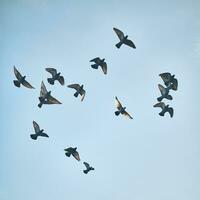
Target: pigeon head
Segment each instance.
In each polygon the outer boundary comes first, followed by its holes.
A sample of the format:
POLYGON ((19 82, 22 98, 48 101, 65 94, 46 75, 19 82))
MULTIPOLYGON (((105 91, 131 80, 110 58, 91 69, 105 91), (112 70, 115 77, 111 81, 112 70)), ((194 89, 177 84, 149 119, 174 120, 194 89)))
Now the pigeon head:
POLYGON ((105 60, 105 58, 103 58, 102 61, 103 63, 105 60))
POLYGON ((51 91, 47 92, 49 94, 47 95, 51 95, 51 91))
POLYGON ((43 129, 40 131, 43 132, 45 130, 43 129))
POLYGON ((60 72, 56 75, 60 76, 61 73, 60 72))
POLYGON ((128 37, 128 35, 126 35, 125 38, 126 40, 128 37))
POLYGON ((125 108, 127 107, 123 107, 123 110, 127 109, 125 108))
POLYGON ((83 86, 85 85, 81 85, 81 89, 83 89, 83 86))

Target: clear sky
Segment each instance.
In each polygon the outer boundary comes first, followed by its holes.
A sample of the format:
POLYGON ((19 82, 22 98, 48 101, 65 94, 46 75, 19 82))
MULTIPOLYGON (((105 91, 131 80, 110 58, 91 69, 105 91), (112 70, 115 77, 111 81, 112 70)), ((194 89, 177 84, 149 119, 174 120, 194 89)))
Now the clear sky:
POLYGON ((120 200, 124 199, 139 200, 200 200, 200 127, 199 118, 200 114, 199 99, 200 49, 200 4, 198 0, 141 1, 131 0, 104 0, 98 1, 58 0, 0 0, 0 71, 1 75, 0 84, 1 95, 0 114, 1 123, 0 130, 0 200, 53 200, 58 199, 85 200, 120 200), (168 114, 164 117, 159 117, 160 108, 152 108, 160 94, 157 84, 163 83, 158 74, 163 72, 170 72, 176 75, 179 82, 178 91, 172 91, 173 101, 164 101, 174 108, 174 117, 170 118, 168 114), (41 109, 37 107, 40 88, 42 79, 55 97, 64 104, 45 106, 41 109), (114 46, 119 40, 111 28, 119 28, 133 40, 137 48, 136 50, 123 45, 120 50, 114 46), (53 86, 49 85, 46 80, 49 75, 45 70, 46 67, 54 67, 64 75, 66 84, 62 86, 57 83, 53 86), (36 89, 32 90, 23 87, 19 89, 13 85, 14 74, 12 65, 15 65, 19 70, 36 89), (121 116, 117 117, 113 114, 115 110, 114 99, 117 95, 134 119, 130 120, 121 116), (106 59, 108 66, 108 74, 104 75, 100 70, 95 70, 90 67, 89 61, 97 56, 106 59), (73 96, 74 91, 66 86, 73 83, 85 84, 86 96, 83 102, 73 96), (36 141, 30 140, 30 135, 34 132, 32 124, 34 119, 50 137, 46 138, 40 138, 36 141), (77 147, 81 158, 81 162, 65 157, 63 149, 70 146, 77 147), (89 162, 95 169, 86 176, 83 172, 84 166, 83 161, 89 162))

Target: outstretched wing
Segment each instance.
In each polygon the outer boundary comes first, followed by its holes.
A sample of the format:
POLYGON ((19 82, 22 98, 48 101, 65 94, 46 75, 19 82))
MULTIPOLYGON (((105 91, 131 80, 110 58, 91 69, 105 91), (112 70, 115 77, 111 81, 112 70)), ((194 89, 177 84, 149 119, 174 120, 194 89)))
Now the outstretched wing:
POLYGON ((34 88, 30 83, 25 80, 21 83, 26 87, 31 89, 35 89, 34 88))
POLYGON ((164 94, 166 90, 161 84, 158 84, 158 87, 162 95, 164 95, 164 94))
POLYGON ((65 81, 64 82, 64 77, 62 76, 61 75, 58 79, 59 83, 62 85, 64 85, 65 81))
POLYGON ((135 45, 131 40, 127 39, 124 41, 124 45, 125 44, 135 49, 136 49, 136 46, 135 45))
POLYGON ((40 136, 45 137, 50 137, 45 133, 41 133, 40 136))
POLYGON ((125 110, 124 114, 125 116, 131 119, 133 119, 131 115, 127 112, 125 110))
POLYGON ((72 154, 75 159, 79 161, 80 161, 80 157, 78 152, 76 151, 77 152, 73 152, 72 154))
POLYGON ((124 33, 118 29, 117 28, 113 28, 113 29, 117 35, 120 40, 120 41, 124 39, 124 33))
POLYGON ((50 95, 47 100, 44 104, 63 104, 60 102, 55 98, 50 95))
POLYGON ((47 92, 47 90, 45 86, 43 80, 41 84, 40 97, 46 96, 45 95, 47 92))
POLYGON ((178 88, 178 83, 177 79, 174 78, 172 81, 172 89, 176 91, 178 88))
POLYGON ((153 107, 159 107, 163 109, 164 109, 165 105, 165 103, 163 102, 158 102, 160 103, 156 103, 153 107))
POLYGON ((77 90, 81 87, 80 86, 79 84, 72 84, 67 86, 70 88, 74 88, 73 89, 77 90))
POLYGON ((87 162, 83 162, 83 163, 86 167, 88 170, 90 167, 90 166, 87 162))
POLYGON ((162 73, 158 75, 162 78, 162 79, 164 82, 165 83, 169 83, 171 78, 171 74, 167 72, 166 73, 162 73))
POLYGON ((40 128, 38 124, 34 121, 33 122, 33 126, 36 134, 37 133, 40 131, 40 128))
POLYGON ((98 57, 95 58, 89 61, 91 62, 95 62, 96 63, 100 62, 100 58, 98 57))
POLYGON ((167 112, 169 112, 171 119, 173 116, 174 110, 172 109, 174 108, 169 107, 167 110, 167 112))
POLYGON ((104 74, 107 74, 107 64, 108 63, 104 62, 100 65, 104 74))
POLYGON ((117 97, 115 97, 116 101, 116 106, 119 111, 122 107, 122 104, 120 102, 117 97))
POLYGON ((57 74, 57 70, 54 68, 46 68, 46 71, 50 73, 51 73, 52 76, 55 76, 57 74))
POLYGON ((16 77, 18 80, 22 78, 22 76, 18 70, 17 70, 15 66, 14 67, 14 73, 16 77))

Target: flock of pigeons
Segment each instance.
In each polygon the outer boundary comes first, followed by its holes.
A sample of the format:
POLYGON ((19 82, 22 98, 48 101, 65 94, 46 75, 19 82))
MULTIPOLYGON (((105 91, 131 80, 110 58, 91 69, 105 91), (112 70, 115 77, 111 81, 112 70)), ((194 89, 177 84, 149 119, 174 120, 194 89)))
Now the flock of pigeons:
MULTIPOLYGON (((160 102, 156 104, 155 103, 154 107, 159 107, 163 108, 159 115, 164 116, 165 112, 169 112, 170 116, 173 117, 173 108, 170 107, 163 102, 161 102, 164 98, 172 100, 172 96, 169 93, 170 89, 177 90, 178 84, 177 79, 169 73, 164 73, 160 75, 164 82, 166 88, 159 84, 158 86, 162 96, 156 99, 160 102)), ((42 80, 41 86, 38 106, 40 109, 43 105, 50 104, 61 104, 61 102, 51 95, 51 91, 48 91, 43 81, 42 80)), ((65 84, 65 80, 63 76, 57 70, 53 68, 46 68, 46 71, 50 73, 51 77, 47 79, 48 83, 52 85, 57 81, 63 86, 65 84)), ((125 36, 123 32, 116 28, 112 28, 117 35, 120 41, 116 45, 117 48, 120 48, 123 44, 136 49, 135 45, 132 41, 128 39, 128 35, 125 36)), ((14 65, 14 73, 17 80, 13 81, 15 86, 19 88, 22 85, 30 89, 35 89, 29 82, 25 80, 27 76, 22 76, 20 72, 19 72, 14 65)), ((104 74, 107 74, 107 64, 104 59, 98 57, 89 61, 95 63, 90 66, 94 69, 98 69, 100 66, 104 74)), ((85 96, 86 92, 83 88, 83 85, 75 84, 68 85, 69 88, 75 89, 74 97, 81 96, 81 101, 83 101, 85 96)), ((126 111, 126 107, 123 107, 121 103, 117 97, 115 97, 117 111, 114 112, 117 117, 120 113, 121 114, 131 119, 133 119, 131 115, 126 111)), ((34 120, 33 125, 35 133, 30 135, 33 140, 37 140, 38 136, 45 137, 49 137, 42 128, 41 130, 39 126, 34 120)), ((80 157, 76 147, 70 147, 64 150, 67 157, 73 156, 77 161, 80 161, 80 157)), ((87 169, 82 171, 86 174, 90 171, 95 169, 89 164, 83 161, 83 163, 87 169)))

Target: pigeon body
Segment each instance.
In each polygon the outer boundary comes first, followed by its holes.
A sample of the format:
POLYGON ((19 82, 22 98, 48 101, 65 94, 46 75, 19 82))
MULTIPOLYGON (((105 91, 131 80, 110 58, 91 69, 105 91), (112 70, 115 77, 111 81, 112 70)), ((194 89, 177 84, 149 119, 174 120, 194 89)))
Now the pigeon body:
POLYGON ((159 89, 161 93, 161 96, 156 99, 160 102, 165 98, 169 100, 172 100, 173 99, 171 95, 169 95, 169 92, 171 88, 171 84, 169 87, 165 88, 160 84, 158 84, 159 89))
POLYGON ((76 90, 76 92, 74 94, 75 97, 78 97, 79 94, 81 96, 81 100, 82 102, 85 96, 86 92, 83 88, 83 85, 75 84, 70 84, 72 85, 68 85, 68 87, 76 90))
POLYGON ((38 105, 39 108, 41 108, 43 104, 60 104, 62 103, 58 101, 58 100, 51 96, 51 91, 47 91, 47 90, 43 82, 42 80, 40 94, 39 100, 40 102, 38 105))
POLYGON ((90 66, 94 69, 98 69, 99 65, 101 67, 104 74, 107 74, 107 62, 106 64, 105 59, 101 59, 98 57, 95 58, 91 60, 90 61, 90 62, 94 62, 96 64, 93 64, 90 66))
POLYGON ((167 72, 166 73, 162 73, 158 75, 162 78, 162 79, 164 82, 165 86, 169 87, 170 85, 171 87, 172 90, 177 90, 178 88, 178 81, 175 77, 174 79, 175 75, 171 75, 171 73, 167 72))
POLYGON ((25 80, 26 76, 22 76, 20 72, 17 70, 15 66, 14 67, 14 73, 17 79, 18 80, 15 80, 13 81, 15 86, 18 87, 22 86, 21 85, 21 84, 30 89, 34 89, 34 88, 30 83, 25 80))
POLYGON ((83 171, 86 175, 89 171, 94 170, 94 168, 90 166, 87 162, 83 162, 84 166, 85 164, 86 170, 83 170, 83 171))
POLYGON ((115 114, 117 117, 120 113, 121 114, 131 119, 133 119, 129 113, 125 110, 126 108, 125 106, 124 108, 120 102, 117 97, 115 97, 116 101, 116 106, 118 110, 114 112, 116 113, 115 114))
POLYGON ((74 148, 70 147, 66 149, 64 149, 65 153, 66 156, 69 157, 72 155, 77 161, 80 161, 80 157, 78 152, 77 151, 77 147, 74 148))
POLYGON ((46 71, 49 72, 52 76, 52 78, 48 78, 47 80, 49 84, 50 83, 52 85, 54 85, 54 83, 56 80, 62 85, 64 85, 64 77, 60 75, 62 73, 58 72, 60 73, 57 73, 57 70, 53 68, 46 68, 46 71))
POLYGON ((163 110, 159 113, 160 116, 164 116, 167 111, 169 113, 171 118, 173 117, 173 114, 174 112, 172 107, 169 107, 169 105, 165 105, 165 103, 164 102, 160 102, 156 104, 155 103, 154 107, 159 107, 163 110))
POLYGON ((45 130, 42 129, 41 131, 39 125, 34 121, 33 120, 33 125, 35 132, 35 134, 31 134, 30 136, 33 140, 37 140, 38 135, 39 136, 44 137, 49 137, 47 134, 43 132, 45 130))
POLYGON ((128 35, 125 36, 123 32, 120 30, 116 28, 113 28, 113 29, 117 35, 120 41, 120 42, 115 45, 117 46, 115 47, 120 48, 122 44, 128 45, 130 47, 134 48, 135 50, 136 46, 135 45, 131 40, 127 39, 128 37, 128 35))

